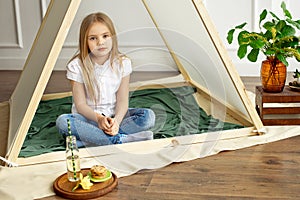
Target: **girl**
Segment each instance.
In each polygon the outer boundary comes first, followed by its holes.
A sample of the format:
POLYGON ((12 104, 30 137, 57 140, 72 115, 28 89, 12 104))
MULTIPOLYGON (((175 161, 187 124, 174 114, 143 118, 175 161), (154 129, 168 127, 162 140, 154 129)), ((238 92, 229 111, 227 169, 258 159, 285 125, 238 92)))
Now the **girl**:
POLYGON ((128 108, 129 90, 129 81, 132 70, 130 59, 119 53, 115 29, 113 23, 109 17, 102 13, 93 13, 84 18, 81 24, 79 40, 79 53, 73 57, 67 66, 67 77, 71 82, 73 98, 72 114, 64 114, 58 117, 56 121, 56 125, 60 133, 64 135, 68 134, 67 118, 70 120, 72 134, 77 136, 78 146, 118 144, 135 141, 153 139, 153 133, 149 130, 154 126, 155 118, 154 112, 150 109, 138 108, 128 108))

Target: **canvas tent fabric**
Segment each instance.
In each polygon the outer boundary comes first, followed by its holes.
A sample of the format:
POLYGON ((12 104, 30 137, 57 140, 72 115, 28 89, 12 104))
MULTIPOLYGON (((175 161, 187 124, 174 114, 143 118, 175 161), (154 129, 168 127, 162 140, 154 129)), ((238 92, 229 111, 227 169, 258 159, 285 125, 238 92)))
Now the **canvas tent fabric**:
MULTIPOLYGON (((186 150, 186 145, 182 144, 175 146, 170 145, 170 140, 166 139, 158 140, 154 142, 163 142, 166 147, 163 151, 157 151, 153 152, 153 144, 149 144, 147 141, 142 143, 144 147, 140 154, 144 157, 149 157, 148 162, 141 162, 141 160, 135 160, 133 155, 123 162, 119 162, 123 154, 115 154, 112 160, 109 156, 102 156, 98 158, 85 158, 81 159, 81 164, 83 168, 87 168, 95 164, 103 163, 115 173, 118 177, 122 177, 130 175, 142 169, 154 169, 162 167, 172 163, 174 160, 173 154, 178 155, 177 151, 181 151, 180 157, 177 157, 176 162, 183 162, 199 158, 200 154, 202 157, 214 155, 222 151, 234 150, 277 141, 299 135, 300 131, 300 126, 266 126, 267 133, 263 135, 250 137, 246 136, 224 140, 219 140, 214 142, 208 141, 202 143, 198 143, 191 146, 189 151, 186 150)), ((54 195, 52 188, 53 181, 59 176, 66 172, 65 165, 65 161, 33 165, 23 166, 14 168, 0 167, 0 195, 2 200, 15 199, 21 200, 36 199, 49 196, 54 195)), ((129 145, 124 145, 121 150, 134 153, 129 145)), ((203 134, 202 137, 207 137, 208 134, 203 134)))
MULTIPOLYGON (((183 76, 185 81, 197 88, 198 92, 209 97, 214 101, 224 105, 223 110, 218 107, 211 107, 212 114, 217 113, 224 112, 224 117, 227 112, 238 119, 242 119, 253 127, 258 132, 263 131, 263 125, 254 108, 250 106, 250 101, 246 93, 241 80, 228 57, 227 53, 220 40, 214 27, 209 18, 204 6, 200 0, 183 1, 181 0, 168 0, 162 1, 143 0, 135 2, 148 14, 161 37, 165 43, 166 47, 183 76), (189 23, 185 22, 187 18, 189 23), (172 3, 172 7, 168 6, 172 3)), ((52 0, 49 5, 47 11, 25 64, 23 72, 12 96, 10 100, 10 113, 7 158, 12 161, 16 161, 37 107, 59 54, 69 29, 81 2, 80 0, 52 0)), ((130 10, 125 9, 121 12, 129 12, 130 10)), ((254 134, 250 130, 248 134, 254 134)))
POLYGON ((80 1, 61 1, 58 3, 51 1, 49 5, 46 13, 35 39, 26 61, 21 75, 13 93, 9 101, 9 121, 8 119, 9 126, 7 131, 8 137, 7 144, 8 148, 6 157, 11 161, 16 161, 21 146, 26 136, 25 132, 27 132, 34 115, 34 113, 42 96, 61 49, 70 27, 70 20, 72 21, 80 4, 80 1))

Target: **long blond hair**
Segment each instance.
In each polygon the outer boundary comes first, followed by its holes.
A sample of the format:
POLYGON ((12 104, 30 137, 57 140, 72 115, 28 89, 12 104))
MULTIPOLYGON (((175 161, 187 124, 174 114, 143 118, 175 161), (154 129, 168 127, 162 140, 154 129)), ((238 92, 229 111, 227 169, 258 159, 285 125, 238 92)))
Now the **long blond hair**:
POLYGON ((90 56, 90 51, 88 47, 88 32, 90 28, 94 23, 99 22, 105 25, 109 30, 112 37, 112 49, 110 53, 110 64, 113 68, 113 62, 115 58, 119 59, 120 64, 122 64, 122 57, 118 49, 118 43, 115 30, 114 25, 112 21, 106 14, 99 12, 96 13, 92 13, 86 16, 83 20, 80 27, 79 40, 79 53, 74 56, 71 60, 77 57, 80 59, 82 66, 82 71, 86 89, 91 98, 95 103, 97 98, 96 91, 100 91, 99 90, 94 83, 96 81, 94 73, 94 65, 90 56))

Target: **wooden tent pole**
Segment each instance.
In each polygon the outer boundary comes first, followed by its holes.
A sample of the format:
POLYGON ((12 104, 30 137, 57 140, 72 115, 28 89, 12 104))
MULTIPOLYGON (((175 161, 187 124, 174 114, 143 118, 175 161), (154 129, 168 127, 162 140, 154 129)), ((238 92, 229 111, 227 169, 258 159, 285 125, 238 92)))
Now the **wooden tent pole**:
POLYGON ((10 100, 10 110, 9 131, 7 159, 13 162, 17 159, 23 143, 38 106, 50 77, 71 25, 81 2, 81 0, 51 0, 36 37, 26 61, 18 83, 14 91, 10 100), (59 20, 58 31, 55 26, 58 22, 59 20))
POLYGON ((229 76, 232 80, 233 84, 237 91, 239 96, 243 103, 256 129, 257 129, 257 133, 260 134, 264 132, 264 126, 257 113, 254 107, 252 107, 252 104, 246 92, 246 90, 240 77, 233 65, 232 61, 229 58, 229 56, 218 35, 216 29, 208 16, 209 16, 202 2, 202 0, 192 0, 200 18, 204 25, 207 30, 207 32, 217 51, 227 71, 229 76))

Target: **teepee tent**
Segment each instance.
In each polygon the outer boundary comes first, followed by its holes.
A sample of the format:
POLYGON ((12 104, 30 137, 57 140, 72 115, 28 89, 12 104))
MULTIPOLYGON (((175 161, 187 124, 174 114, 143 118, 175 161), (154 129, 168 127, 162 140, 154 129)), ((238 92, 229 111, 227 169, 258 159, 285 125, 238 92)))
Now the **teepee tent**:
MULTIPOLYGON (((233 66, 209 17, 201 0, 190 0, 186 1, 178 0, 136 0, 148 14, 165 44, 168 51, 181 73, 181 83, 185 85, 191 85, 197 89, 196 95, 199 104, 207 110, 211 115, 221 117, 225 121, 235 122, 247 127, 237 130, 222 131, 217 134, 211 133, 174 138, 169 138, 158 140, 122 144, 115 148, 111 146, 94 147, 81 153, 82 157, 89 157, 91 152, 104 159, 121 158, 128 152, 159 152, 159 158, 168 157, 168 162, 189 160, 181 154, 187 151, 191 152, 197 149, 196 144, 203 144, 208 141, 219 140, 234 137, 257 134, 263 131, 263 125, 247 94, 240 77, 233 66), (176 148, 181 152, 173 151, 174 155, 167 150, 183 143, 184 149, 176 148)), ((7 129, 1 127, 1 131, 8 133, 8 145, 6 158, 21 165, 44 162, 50 162, 64 159, 63 152, 56 152, 31 158, 18 158, 19 153, 34 115, 56 62, 76 13, 80 6, 81 0, 52 0, 35 39, 16 88, 9 101, 8 120, 1 120, 7 129)), ((132 90, 155 87, 158 85, 155 81, 151 83, 135 84, 130 85, 132 90)), ((140 159, 127 159, 131 162, 142 162, 150 167, 149 159, 144 157, 140 159)), ((56 98, 62 94, 54 94, 49 98, 56 98)), ((162 84, 171 87, 174 82, 162 84)), ((112 7, 116 6, 110 1, 106 1, 112 7)), ((135 158, 140 157, 138 154, 135 158)))

